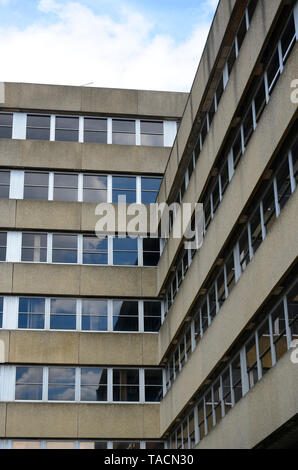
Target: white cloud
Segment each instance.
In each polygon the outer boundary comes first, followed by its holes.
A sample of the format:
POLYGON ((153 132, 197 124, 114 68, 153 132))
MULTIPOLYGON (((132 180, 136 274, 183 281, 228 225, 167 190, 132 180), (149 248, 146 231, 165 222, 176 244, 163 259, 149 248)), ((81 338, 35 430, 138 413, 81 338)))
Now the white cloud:
POLYGON ((95 86, 107 87, 189 91, 210 26, 204 22, 194 30, 188 39, 178 45, 172 36, 153 34, 154 25, 138 12, 123 8, 120 12, 120 21, 106 15, 93 14, 92 10, 77 2, 60 3, 55 0, 41 0, 38 5, 40 11, 56 14, 56 21, 48 25, 34 24, 22 30, 17 28, 0 28, 1 40, 0 50, 1 58, 1 81, 22 81, 26 82, 80 85, 93 82, 95 86))

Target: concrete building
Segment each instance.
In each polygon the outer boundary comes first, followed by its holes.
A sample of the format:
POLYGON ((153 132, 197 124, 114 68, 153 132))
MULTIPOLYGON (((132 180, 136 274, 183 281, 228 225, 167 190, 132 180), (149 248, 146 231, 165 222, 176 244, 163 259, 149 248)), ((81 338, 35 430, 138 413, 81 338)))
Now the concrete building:
MULTIPOLYGON (((298 7, 297 0, 220 0, 190 94, 179 93, 6 83, 0 118, 0 448, 183 448, 289 448, 298 446, 298 262, 298 141, 297 137, 298 7), (122 238, 116 235, 98 239, 94 232, 98 217, 95 210, 98 202, 108 202, 117 212, 119 195, 125 195, 128 203, 202 203, 204 212, 203 245, 187 250, 183 239, 122 238)), ((171 219, 172 232, 178 218, 175 212, 171 219)))

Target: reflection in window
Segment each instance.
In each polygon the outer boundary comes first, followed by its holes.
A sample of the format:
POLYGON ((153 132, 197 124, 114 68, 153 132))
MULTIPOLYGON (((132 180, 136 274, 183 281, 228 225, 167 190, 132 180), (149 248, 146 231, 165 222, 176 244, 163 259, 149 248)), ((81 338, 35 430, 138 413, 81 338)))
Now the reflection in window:
POLYGON ((64 234, 66 235, 57 234, 53 234, 53 242, 52 259, 53 263, 77 263, 77 235, 72 235, 64 234))
POLYGON ((52 298, 50 306, 50 328, 58 330, 76 330, 76 299, 56 298, 52 298))
POLYGON ((83 236, 83 264, 89 264, 104 265, 108 263, 108 241, 107 237, 101 239, 95 236, 83 236))
POLYGON ((13 114, 11 113, 0 113, 0 138, 12 138, 12 132, 13 114))
POLYGON ((113 303, 113 331, 138 331, 139 327, 138 320, 138 301, 118 301, 114 300, 113 303))
POLYGON ((135 120, 122 120, 112 119, 112 143, 114 144, 131 145, 135 145, 136 141, 136 137, 135 120))
POLYGON ((32 298, 20 297, 19 300, 18 328, 43 329, 44 329, 45 309, 45 299, 41 298, 32 298))
POLYGON ((55 141, 63 141, 78 142, 79 132, 79 118, 77 117, 60 116, 56 116, 56 124, 55 141))
POLYGON ((98 203, 107 201, 107 176, 103 175, 86 175, 86 173, 83 177, 83 202, 96 202, 98 203))
POLYGON ((113 265, 127 265, 138 266, 138 240, 131 238, 113 238, 113 265))
POLYGON ((15 399, 18 400, 42 400, 42 389, 43 367, 22 367, 16 366, 16 376, 15 399))
POLYGON ((2 170, 0 172, 0 198, 9 198, 10 180, 10 171, 2 170))
POLYGON ((153 121, 142 121, 141 119, 141 145, 148 146, 163 146, 164 144, 163 133, 163 122, 153 121))
POLYGON ((140 449, 140 443, 136 441, 114 441, 113 444, 113 449, 120 450, 135 450, 140 449))
POLYGON ((82 302, 82 330, 93 331, 107 331, 108 323, 108 304, 106 300, 98 300, 94 299, 90 300, 84 299, 82 302))
POLYGON ((113 401, 135 402, 139 401, 139 370, 129 369, 113 369, 113 401))
POLYGON ((21 260, 29 262, 47 262, 47 234, 39 233, 22 233, 22 256, 21 260))
POLYGON ((157 198, 161 183, 162 179, 160 178, 142 177, 141 180, 141 202, 144 204, 148 204, 155 203, 157 198))
POLYGON ((48 400, 53 401, 74 401, 75 397, 75 368, 59 367, 49 367, 48 397, 48 400))
POLYGON ((69 201, 78 201, 78 175, 69 173, 55 173, 54 178, 54 200, 69 201))
POLYGON ((48 200, 49 173, 43 172, 37 172, 25 171, 24 178, 24 199, 29 199, 48 200))
POLYGON ((102 143, 107 144, 107 119, 97 118, 84 118, 84 142, 95 143, 102 143))
POLYGON ((33 140, 50 140, 50 123, 51 119, 49 115, 39 115, 27 114, 27 129, 26 138, 33 140))
POLYGON ((126 196, 126 203, 130 204, 136 202, 136 177, 122 176, 113 176, 112 183, 112 202, 117 203, 120 196, 126 196))
POLYGON ((81 368, 81 401, 107 401, 107 369, 99 368, 81 368))

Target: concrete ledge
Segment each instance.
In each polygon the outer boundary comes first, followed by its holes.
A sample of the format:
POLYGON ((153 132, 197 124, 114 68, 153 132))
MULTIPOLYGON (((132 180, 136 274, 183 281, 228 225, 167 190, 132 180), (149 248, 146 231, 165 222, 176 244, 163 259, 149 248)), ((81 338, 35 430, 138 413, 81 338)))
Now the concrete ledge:
POLYGON ((158 338, 157 334, 92 332, 60 331, 5 330, 0 329, 0 340, 4 342, 5 348, 4 362, 14 364, 58 364, 81 365, 134 366, 158 366, 157 344, 158 338))
POLYGON ((0 408, 0 438, 32 438, 43 439, 47 438, 76 439, 82 439, 86 438, 95 439, 156 439, 160 437, 159 424, 159 405, 123 404, 84 404, 62 403, 1 403, 0 408))

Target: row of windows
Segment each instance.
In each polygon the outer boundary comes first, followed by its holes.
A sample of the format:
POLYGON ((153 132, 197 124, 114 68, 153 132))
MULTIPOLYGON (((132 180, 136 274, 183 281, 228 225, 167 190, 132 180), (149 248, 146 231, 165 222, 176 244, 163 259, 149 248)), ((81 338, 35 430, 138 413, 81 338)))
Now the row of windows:
POLYGON ((251 21, 257 5, 258 0, 250 0, 250 1, 241 20, 239 28, 230 50, 219 81, 208 111, 198 133, 198 138, 197 138, 192 157, 177 195, 176 201, 181 204, 185 192, 188 186, 190 178, 192 174, 199 156, 202 150, 203 145, 210 130, 211 124, 218 109, 219 104, 230 77, 232 69, 237 58, 247 32, 250 27, 251 21))
POLYGON ((65 401, 88 402, 105 402, 109 403, 126 402, 159 402, 162 397, 162 369, 136 368, 78 367, 46 366, 0 366, 1 383, 0 394, 0 401, 65 401))
POLYGON ((177 123, 173 121, 163 121, 109 118, 69 116, 42 114, 0 112, 0 138, 15 138, 37 140, 43 140, 77 142, 131 145, 156 146, 170 146, 177 129, 177 123))
MULTIPOLYGON (((270 167, 273 175, 269 181, 264 181, 255 197, 246 212, 247 221, 243 227, 232 250, 228 249, 226 253, 221 255, 221 268, 216 267, 211 273, 205 284, 207 292, 200 299, 198 303, 194 308, 192 313, 193 319, 192 325, 188 328, 177 347, 168 364, 167 371, 167 388, 169 388, 185 364, 190 355, 203 336, 248 265, 255 255, 259 247, 267 235, 272 225, 295 190, 296 185, 293 168, 293 146, 290 151, 284 154, 280 153, 276 156, 270 167)), ((296 161, 298 164, 298 139, 295 143, 296 151, 296 161)), ((176 291, 178 287, 178 276, 176 276, 176 291)), ((182 274, 184 266, 182 258, 182 274)), ((296 177, 298 173, 298 165, 297 164, 296 177)))
POLYGON ((9 170, 0 169, 0 198, 49 200, 89 202, 110 202, 117 203, 120 196, 125 196, 127 203, 137 203, 150 204, 156 201, 162 178, 158 177, 122 175, 83 174, 81 173, 65 173, 61 172, 9 170))
POLYGON ((157 266, 160 255, 160 243, 159 239, 149 238, 124 238, 108 236, 104 236, 101 239, 94 235, 72 234, 67 233, 5 232, 0 232, 0 261, 15 262, 56 263, 66 263, 96 265, 116 265, 139 266, 157 266))
POLYGON ((33 297, 0 297, 0 328, 12 330, 13 329, 67 330, 111 332, 159 332, 161 321, 161 302, 148 300, 118 300, 92 298, 80 299, 59 297, 55 298, 33 297))
POLYGON ((109 449, 120 450, 135 450, 142 449, 153 450, 164 449, 164 442, 155 440, 141 441, 134 440, 130 441, 120 440, 107 441, 99 440, 83 440, 79 441, 63 440, 0 440, 0 449, 77 449, 90 449, 105 450, 109 449))
MULTIPOLYGON (((272 84, 268 79, 268 73, 277 51, 275 51, 271 57, 269 64, 265 73, 257 87, 252 101, 246 100, 251 103, 249 107, 245 106, 246 112, 240 113, 245 116, 239 125, 233 132, 232 146, 228 145, 229 151, 223 153, 222 157, 223 163, 221 170, 217 170, 212 182, 208 186, 202 197, 204 216, 204 235, 206 235, 207 229, 214 217, 217 209, 240 161, 245 152, 251 137, 256 128, 262 112, 269 101, 270 94, 273 90, 272 84)), ((167 294, 167 303, 169 309, 188 269, 195 252, 186 255, 184 249, 177 257, 178 261, 175 264, 179 267, 168 283, 167 294)), ((284 63, 287 59, 292 48, 296 40, 296 37, 293 12, 290 17, 283 35, 286 35, 288 45, 285 56, 279 55, 280 59, 277 68, 278 71, 275 78, 274 85, 283 70, 284 63)), ((297 142, 292 151, 292 162, 290 170, 291 172, 292 185, 294 185, 294 180, 298 181, 297 142)), ((276 50, 280 49, 282 41, 279 41, 278 46, 276 50)))
POLYGON ((298 339, 298 280, 296 275, 296 280, 281 299, 277 302, 269 315, 264 308, 261 315, 262 321, 258 328, 252 333, 225 368, 216 377, 206 392, 197 394, 196 404, 175 430, 171 434, 168 444, 169 448, 177 449, 182 448, 192 448, 200 442, 226 415, 236 404, 239 400, 247 394, 279 360, 291 347, 291 342, 298 339))

